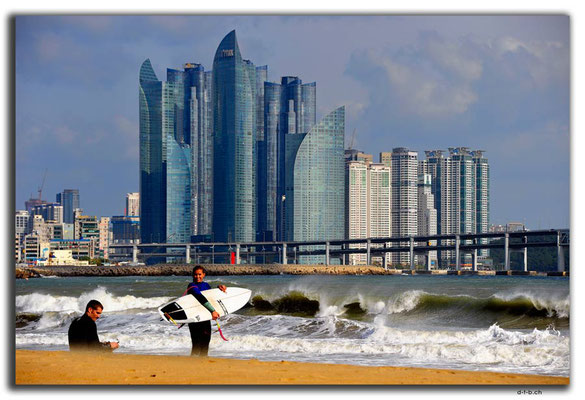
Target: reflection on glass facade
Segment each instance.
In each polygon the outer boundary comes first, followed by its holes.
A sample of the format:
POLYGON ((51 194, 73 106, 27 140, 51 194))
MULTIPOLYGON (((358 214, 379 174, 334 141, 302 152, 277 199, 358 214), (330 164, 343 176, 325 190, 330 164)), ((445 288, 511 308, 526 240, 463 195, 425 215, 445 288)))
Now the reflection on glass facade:
MULTIPOLYGON (((343 239, 345 234, 345 201, 344 151, 345 111, 344 107, 340 107, 326 116, 306 134, 292 134, 286 136, 286 189, 285 196, 282 200, 285 214, 285 241, 309 241, 343 239)), ((324 262, 324 256, 303 256, 301 262, 324 262)))
POLYGON ((140 153, 140 199, 141 217, 141 243, 163 242, 166 237, 166 175, 163 171, 162 105, 162 82, 159 82, 148 58, 141 66, 139 80, 139 111, 140 153))
POLYGON ((344 108, 339 108, 316 124, 316 83, 305 84, 296 76, 283 76, 280 83, 267 82, 268 67, 255 65, 241 56, 234 30, 224 37, 215 53, 212 72, 195 63, 184 64, 183 69, 167 69, 167 82, 159 81, 149 60, 144 61, 140 69, 139 92, 140 118, 140 177, 141 241, 145 243, 168 242, 189 242, 192 235, 209 236, 216 242, 243 242, 283 240, 316 240, 344 238, 344 108))
POLYGON ((213 232, 215 241, 253 241, 256 237, 256 135, 256 69, 250 61, 243 60, 237 43, 235 31, 231 31, 222 41, 215 54, 213 68, 213 110, 214 132, 214 161, 213 232))
POLYGON ((281 84, 269 82, 264 82, 264 109, 266 158, 266 165, 261 170, 260 174, 262 178, 259 193, 259 202, 261 210, 259 217, 259 232, 266 232, 278 239, 282 239, 282 232, 283 221, 281 221, 282 212, 280 200, 284 194, 285 171, 286 135, 306 133, 316 124, 316 83, 303 84, 299 77, 287 76, 281 78, 281 84))
POLYGON ((168 70, 169 82, 159 82, 150 62, 146 60, 141 67, 139 91, 140 113, 140 195, 142 213, 141 218, 141 239, 142 243, 163 242, 189 242, 191 233, 191 149, 189 132, 185 130, 184 120, 185 116, 184 104, 185 82, 179 71, 168 70))
POLYGON ((78 189, 66 189, 61 193, 56 194, 56 202, 63 206, 63 223, 74 223, 74 211, 76 208, 80 208, 79 191, 78 189))
POLYGON ((212 77, 211 72, 206 72, 201 64, 185 63, 183 71, 170 69, 167 70, 167 80, 176 84, 182 93, 182 97, 177 104, 176 137, 178 143, 190 145, 191 183, 191 231, 193 235, 211 234, 213 184, 212 119, 211 93, 212 77))

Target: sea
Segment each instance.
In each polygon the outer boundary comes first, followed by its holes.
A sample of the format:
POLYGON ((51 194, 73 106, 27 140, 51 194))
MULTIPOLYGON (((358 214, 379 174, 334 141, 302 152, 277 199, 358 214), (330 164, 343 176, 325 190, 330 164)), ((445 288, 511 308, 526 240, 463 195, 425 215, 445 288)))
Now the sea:
MULTIPOLYGON (((212 287, 222 284, 251 289, 251 301, 239 311, 221 318, 219 322, 225 341, 214 324, 209 356, 222 358, 345 364, 369 366, 399 366, 566 376, 570 374, 570 306, 569 277, 509 276, 395 275, 391 276, 317 275, 266 275, 262 276, 206 276, 212 287)), ((188 328, 175 326, 160 318, 156 307, 183 294, 191 278, 186 276, 144 277, 44 277, 39 279, 15 280, 16 349, 58 351, 67 349, 67 331, 72 319, 82 314, 88 301, 97 298, 104 306, 104 311, 97 323, 101 341, 120 341, 119 353, 166 355, 189 355, 191 346, 188 328)))

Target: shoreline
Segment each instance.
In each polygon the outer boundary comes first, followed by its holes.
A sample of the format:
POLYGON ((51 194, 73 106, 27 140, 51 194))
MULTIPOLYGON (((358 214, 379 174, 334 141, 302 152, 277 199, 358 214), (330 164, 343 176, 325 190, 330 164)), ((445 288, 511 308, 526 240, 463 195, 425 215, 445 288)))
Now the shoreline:
POLYGON ((104 353, 73 353, 66 351, 15 350, 15 385, 22 385, 563 385, 569 385, 571 378, 565 377, 474 371, 383 366, 379 367, 330 364, 306 363, 287 361, 266 361, 219 358, 192 358, 188 356, 171 356, 104 353), (95 371, 108 371, 100 374, 95 371))
MULTIPOLYGON (((204 264, 207 274, 213 276, 246 275, 278 275, 282 274, 291 275, 448 275, 471 276, 497 276, 501 275, 518 276, 556 276, 569 277, 569 272, 511 271, 474 271, 434 270, 430 271, 418 270, 385 269, 377 266, 321 265, 275 264, 261 265, 204 264)), ((158 264, 150 266, 50 266, 15 269, 15 278, 20 279, 39 278, 43 276, 74 277, 85 277, 100 276, 104 277, 127 276, 191 276, 193 264, 158 264)))

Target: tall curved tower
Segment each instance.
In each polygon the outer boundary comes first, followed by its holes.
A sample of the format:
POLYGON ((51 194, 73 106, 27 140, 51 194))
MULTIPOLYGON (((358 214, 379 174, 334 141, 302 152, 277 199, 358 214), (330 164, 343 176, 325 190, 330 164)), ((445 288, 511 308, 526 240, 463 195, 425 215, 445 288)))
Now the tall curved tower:
POLYGON ((139 79, 139 125, 140 169, 140 203, 141 243, 162 242, 166 237, 166 213, 165 209, 166 197, 166 180, 162 163, 163 156, 162 135, 162 83, 158 79, 148 58, 141 64, 139 79))
POLYGON ((213 115, 214 137, 214 173, 213 232, 215 241, 254 241, 256 233, 256 110, 256 70, 252 62, 242 59, 238 45, 235 31, 231 31, 221 42, 215 54, 213 65, 213 115))
MULTIPOLYGON (((284 238, 288 241, 315 241, 341 239, 345 239, 345 178, 344 153, 345 119, 345 108, 342 106, 328 114, 305 134, 290 134, 286 136, 285 184, 286 190, 283 198, 284 214, 284 238)), ((307 263, 324 262, 323 256, 303 256, 300 261, 307 263)))
POLYGON ((158 80, 149 59, 141 65, 139 85, 140 137, 140 173, 141 239, 142 243, 179 242, 190 242, 191 226, 191 147, 185 140, 182 129, 184 94, 183 83, 175 81, 163 82, 158 80))

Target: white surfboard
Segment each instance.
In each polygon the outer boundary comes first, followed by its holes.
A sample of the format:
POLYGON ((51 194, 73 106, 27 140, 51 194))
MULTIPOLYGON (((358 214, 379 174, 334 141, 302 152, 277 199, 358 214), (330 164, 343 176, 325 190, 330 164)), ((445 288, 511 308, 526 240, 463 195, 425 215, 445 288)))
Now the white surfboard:
MULTIPOLYGON (((178 324, 207 321, 212 319, 211 312, 207 309, 191 294, 188 294, 164 304, 158 308, 161 317, 168 322, 178 324)), ((225 293, 218 288, 205 290, 201 292, 221 317, 225 315, 236 311, 246 305, 251 296, 251 291, 247 289, 235 287, 227 287, 225 293)))

